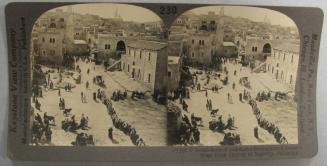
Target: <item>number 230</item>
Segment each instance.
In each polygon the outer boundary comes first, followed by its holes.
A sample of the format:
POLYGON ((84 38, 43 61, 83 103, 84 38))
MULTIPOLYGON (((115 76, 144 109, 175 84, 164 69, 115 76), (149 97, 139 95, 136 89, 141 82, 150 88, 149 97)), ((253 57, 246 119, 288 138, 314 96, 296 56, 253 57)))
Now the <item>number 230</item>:
POLYGON ((177 13, 177 7, 175 6, 161 6, 160 9, 160 14, 165 15, 172 15, 177 13))

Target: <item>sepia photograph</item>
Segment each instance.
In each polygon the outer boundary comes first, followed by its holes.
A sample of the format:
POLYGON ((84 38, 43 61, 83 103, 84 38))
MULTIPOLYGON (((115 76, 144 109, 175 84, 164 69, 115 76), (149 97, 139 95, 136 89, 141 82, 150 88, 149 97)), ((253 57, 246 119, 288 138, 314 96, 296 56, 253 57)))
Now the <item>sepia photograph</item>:
POLYGON ((296 25, 289 17, 279 12, 262 8, 239 6, 211 6, 192 9, 178 16, 170 27, 166 27, 158 15, 148 9, 132 5, 103 3, 105 4, 83 4, 63 6, 43 13, 34 23, 31 42, 31 78, 30 145, 42 146, 191 146, 252 145, 298 144, 297 100, 296 85, 300 45, 299 33, 296 25))
POLYGON ((30 128, 30 145, 49 146, 165 146, 167 142, 167 116, 165 104, 166 100, 167 43, 165 42, 162 21, 156 14, 148 9, 131 5, 105 3, 107 4, 82 4, 59 7, 46 12, 39 17, 33 26, 31 53, 32 86, 30 128))
POLYGON ((177 46, 181 45, 180 50, 168 56, 168 108, 169 144, 179 146, 199 145, 208 146, 233 145, 253 145, 298 144, 297 100, 296 85, 300 45, 299 33, 296 25, 289 17, 279 12, 268 9, 242 6, 210 6, 196 8, 188 11, 179 16, 174 22, 169 31, 169 50, 177 50, 177 46))
POLYGON ((319 56, 323 31, 324 14, 322 9, 312 6, 288 6, 281 4, 268 4, 260 6, 254 3, 233 5, 212 3, 150 2, 14 2, 3 5, 5 17, 5 41, 3 73, 5 94, 2 106, 8 111, 3 114, 4 129, 2 143, 6 160, 15 164, 26 161, 33 163, 37 161, 52 162, 118 162, 125 163, 166 162, 170 163, 187 162, 193 163, 202 162, 214 163, 241 160, 268 160, 275 161, 289 159, 296 161, 294 165, 304 162, 298 158, 312 158, 316 155, 320 156, 320 129, 319 100, 325 99, 319 95, 323 84, 318 84, 321 76, 319 61, 325 56, 319 56))

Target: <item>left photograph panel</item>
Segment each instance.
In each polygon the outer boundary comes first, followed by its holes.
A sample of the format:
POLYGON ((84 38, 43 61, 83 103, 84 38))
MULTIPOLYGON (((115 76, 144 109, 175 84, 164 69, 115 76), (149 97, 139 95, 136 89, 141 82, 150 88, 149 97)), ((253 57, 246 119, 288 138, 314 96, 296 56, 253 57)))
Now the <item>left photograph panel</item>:
POLYGON ((154 13, 148 9, 132 5, 120 4, 83 4, 64 6, 47 11, 38 18, 33 27, 30 52, 32 81, 30 120, 30 145, 37 146, 167 146, 167 117, 165 105, 166 101, 167 49, 167 43, 164 37, 164 29, 162 20, 154 13))

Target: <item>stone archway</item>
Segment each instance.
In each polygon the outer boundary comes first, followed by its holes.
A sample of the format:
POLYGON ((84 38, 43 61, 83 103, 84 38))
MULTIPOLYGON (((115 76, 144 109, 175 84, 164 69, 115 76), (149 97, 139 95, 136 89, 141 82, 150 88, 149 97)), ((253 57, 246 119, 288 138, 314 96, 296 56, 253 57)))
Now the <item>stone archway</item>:
POLYGON ((264 45, 262 51, 262 53, 265 61, 267 58, 267 57, 271 55, 272 47, 271 49, 271 44, 267 43, 265 44, 264 45))
POLYGON ((127 53, 126 52, 126 46, 124 41, 122 40, 121 40, 117 42, 116 49, 117 55, 119 59, 121 58, 121 54, 127 53))

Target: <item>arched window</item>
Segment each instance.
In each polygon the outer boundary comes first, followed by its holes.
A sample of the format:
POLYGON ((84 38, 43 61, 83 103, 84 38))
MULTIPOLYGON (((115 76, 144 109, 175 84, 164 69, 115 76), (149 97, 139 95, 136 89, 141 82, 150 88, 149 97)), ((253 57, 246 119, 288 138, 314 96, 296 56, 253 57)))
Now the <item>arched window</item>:
POLYGON ((49 28, 56 28, 56 24, 55 23, 51 23, 49 26, 49 28))

